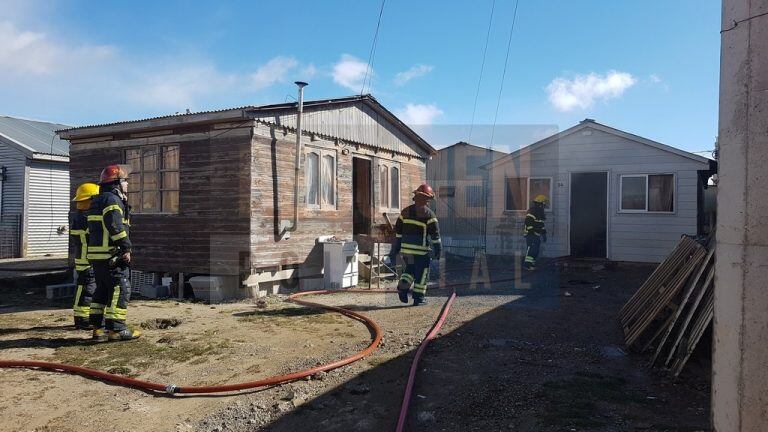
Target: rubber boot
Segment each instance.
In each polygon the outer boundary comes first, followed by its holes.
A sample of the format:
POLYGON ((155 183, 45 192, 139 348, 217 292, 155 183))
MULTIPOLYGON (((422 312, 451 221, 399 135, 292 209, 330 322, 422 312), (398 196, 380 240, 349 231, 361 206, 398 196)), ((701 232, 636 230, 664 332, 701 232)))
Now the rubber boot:
POLYGON ((405 281, 401 280, 399 283, 397 288, 399 300, 403 303, 407 304, 408 302, 408 293, 410 288, 410 284, 405 281))
POLYGON ((420 306, 425 305, 427 304, 427 300, 425 296, 423 295, 414 293, 413 298, 413 306, 420 306))
POLYGON ((99 343, 102 342, 106 342, 109 340, 106 331, 102 328, 94 328, 92 334, 92 340, 99 343))
POLYGON ((75 329, 80 330, 90 330, 93 328, 92 327, 88 318, 80 317, 74 317, 74 323, 75 329))
POLYGON ((108 332, 108 341, 123 341, 136 339, 141 336, 141 332, 138 330, 131 327, 127 327, 122 330, 118 331, 110 330, 108 332))

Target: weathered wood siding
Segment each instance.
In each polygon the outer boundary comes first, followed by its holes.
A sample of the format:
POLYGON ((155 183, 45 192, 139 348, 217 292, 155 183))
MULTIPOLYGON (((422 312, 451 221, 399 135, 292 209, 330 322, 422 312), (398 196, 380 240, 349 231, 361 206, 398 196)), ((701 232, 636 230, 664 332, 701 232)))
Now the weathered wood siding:
POLYGON ((487 233, 488 251, 492 254, 511 254, 523 252, 525 246, 522 231, 525 212, 505 212, 505 177, 553 177, 552 209, 547 214, 548 242, 542 251, 545 256, 566 256, 569 252, 569 215, 570 173, 580 172, 605 171, 609 172, 608 199, 608 259, 620 261, 659 262, 672 250, 682 234, 696 235, 697 231, 697 170, 708 169, 706 164, 609 133, 590 128, 591 135, 578 131, 497 166, 491 172, 489 195, 490 203, 487 233), (674 213, 669 214, 647 213, 623 213, 619 211, 620 178, 621 174, 669 174, 675 174, 674 213))
POLYGON ((181 134, 159 137, 86 144, 72 144, 71 150, 72 188, 84 181, 95 181, 105 164, 122 163, 124 149, 158 142, 179 144, 180 189, 178 214, 134 214, 131 221, 131 239, 134 245, 134 270, 216 274, 239 274, 248 270, 250 227, 250 202, 251 162, 250 128, 240 128, 226 133, 216 130, 207 133, 181 134))

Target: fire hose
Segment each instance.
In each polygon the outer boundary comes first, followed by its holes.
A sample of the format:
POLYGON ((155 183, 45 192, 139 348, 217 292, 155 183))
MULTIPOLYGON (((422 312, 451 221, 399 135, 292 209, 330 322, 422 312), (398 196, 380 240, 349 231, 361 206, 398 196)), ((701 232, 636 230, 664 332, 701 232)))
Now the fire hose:
POLYGON ((301 379, 318 373, 335 369, 355 362, 372 353, 378 346, 382 337, 381 330, 376 322, 362 314, 339 307, 331 306, 299 299, 301 297, 311 295, 322 295, 336 293, 379 293, 392 291, 351 290, 338 291, 321 290, 297 293, 289 296, 287 301, 305 306, 319 308, 339 313, 362 322, 367 326, 372 333, 372 340, 366 348, 350 356, 329 363, 287 374, 274 376, 259 380, 225 385, 199 386, 178 386, 174 384, 166 384, 131 378, 83 367, 67 364, 39 361, 17 360, 0 360, 0 368, 30 368, 60 372, 67 372, 99 379, 121 385, 146 390, 171 394, 178 393, 194 394, 230 392, 276 385, 301 379))

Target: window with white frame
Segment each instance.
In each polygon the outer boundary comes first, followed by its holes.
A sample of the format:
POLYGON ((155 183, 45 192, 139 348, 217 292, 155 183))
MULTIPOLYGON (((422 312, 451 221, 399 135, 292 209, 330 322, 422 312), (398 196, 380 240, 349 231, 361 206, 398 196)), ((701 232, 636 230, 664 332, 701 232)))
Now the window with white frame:
POLYGON ((124 163, 131 167, 128 195, 128 201, 134 213, 164 213, 175 214, 179 212, 179 145, 150 145, 136 148, 126 149, 124 155, 124 163))
POLYGON ((307 147, 305 150, 305 166, 304 170, 305 180, 305 201, 307 206, 322 209, 335 209, 337 200, 336 182, 337 162, 336 150, 307 147))
POLYGON ((634 174, 632 175, 622 175, 620 185, 620 211, 625 212, 643 212, 670 213, 674 212, 674 195, 675 183, 673 174, 634 174))
POLYGON ((534 198, 539 195, 544 195, 547 199, 547 210, 552 200, 552 178, 548 177, 507 177, 505 180, 505 211, 524 211, 529 208, 534 198))
POLYGON ((400 181, 401 173, 399 164, 395 162, 379 162, 379 204, 382 209, 396 211, 400 210, 400 181))

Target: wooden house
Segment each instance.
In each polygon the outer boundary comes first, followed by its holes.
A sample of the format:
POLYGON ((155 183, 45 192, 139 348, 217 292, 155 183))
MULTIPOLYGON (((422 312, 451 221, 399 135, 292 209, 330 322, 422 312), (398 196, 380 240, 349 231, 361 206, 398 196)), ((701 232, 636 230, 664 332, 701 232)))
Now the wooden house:
POLYGON ((241 282, 234 296, 252 296, 248 289, 279 281, 316 276, 322 269, 322 255, 317 238, 327 235, 352 240, 378 235, 389 220, 394 222, 401 208, 410 202, 412 190, 425 180, 425 162, 436 150, 370 95, 343 98, 303 102, 301 129, 301 169, 299 173, 298 221, 295 231, 286 230, 294 216, 294 199, 297 103, 255 106, 176 115, 75 128, 59 131, 61 137, 70 141, 72 186, 97 179, 102 167, 119 162, 132 165, 129 200, 132 206, 131 237, 135 246, 134 269, 145 272, 228 276, 241 282))

